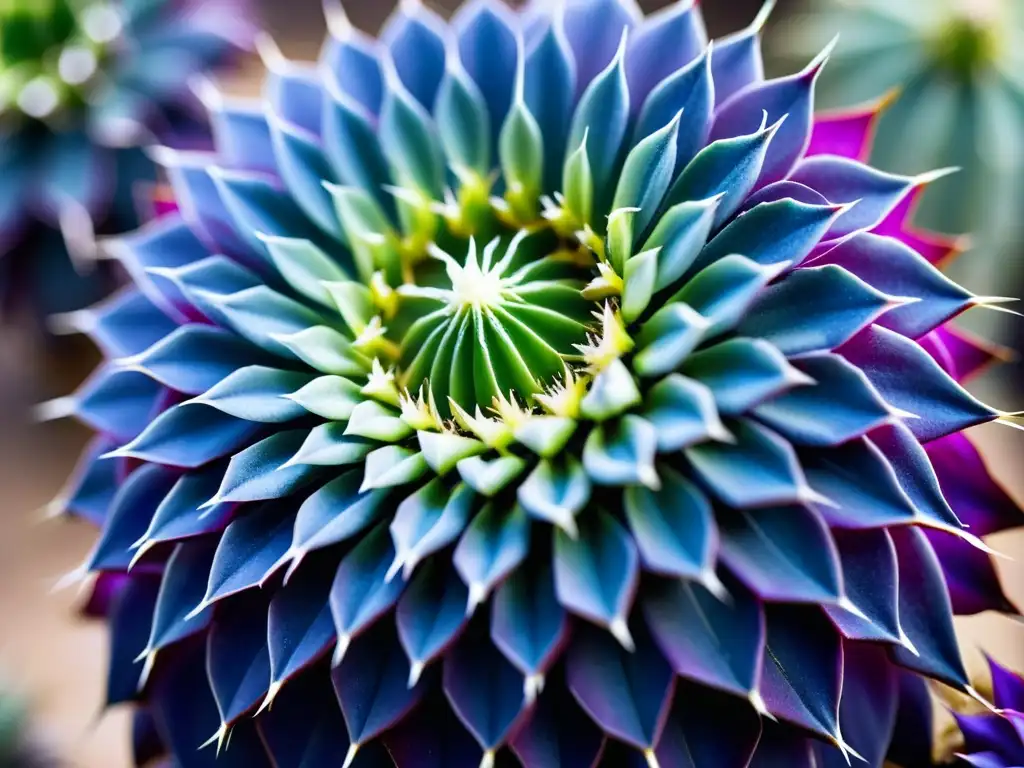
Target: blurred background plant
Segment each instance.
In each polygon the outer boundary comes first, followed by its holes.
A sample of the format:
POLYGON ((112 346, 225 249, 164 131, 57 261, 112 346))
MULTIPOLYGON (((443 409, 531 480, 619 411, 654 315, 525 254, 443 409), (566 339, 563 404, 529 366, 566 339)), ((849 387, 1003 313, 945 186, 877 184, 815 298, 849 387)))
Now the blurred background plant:
POLYGON ((56 768, 60 764, 33 731, 27 703, 23 698, 0 684, 0 768, 56 768))
MULTIPOLYGON (((126 747, 127 711, 114 711, 96 719, 107 650, 104 628, 97 622, 72 623, 68 618, 79 597, 72 592, 48 593, 57 576, 81 560, 96 535, 88 525, 39 526, 37 513, 54 496, 85 441, 85 430, 66 421, 29 431, 25 415, 30 404, 70 392, 95 361, 89 346, 59 348, 64 361, 76 360, 63 377, 30 375, 43 347, 35 340, 27 348, 12 326, 0 324, 0 611, 5 659, 16 659, 23 689, 31 692, 36 724, 47 729, 54 751, 70 766, 81 768, 122 768, 131 764, 126 747)), ((994 97, 964 96, 974 78, 962 79, 957 87, 949 74, 897 66, 901 49, 906 60, 920 62, 930 49, 920 31, 948 17, 952 0, 861 0, 876 10, 871 22, 856 25, 852 0, 842 8, 838 0, 779 0, 770 20, 772 50, 769 71, 780 72, 805 63, 807 50, 843 31, 843 39, 820 84, 820 104, 829 107, 858 104, 885 96, 895 84, 940 79, 928 92, 941 94, 925 120, 913 105, 901 109, 929 130, 903 136, 900 128, 887 128, 902 112, 892 103, 881 130, 894 132, 890 170, 917 173, 946 165, 962 165, 967 171, 931 186, 928 206, 939 206, 936 220, 922 222, 952 233, 975 231, 976 253, 964 255, 956 266, 959 279, 976 292, 1023 295, 1024 285, 1006 283, 1011 269, 1022 262, 1021 234, 1013 219, 1024 211, 1024 128, 1019 83, 1014 99, 1005 99, 1007 88, 994 97), (873 80, 860 91, 843 89, 846 49, 888 40, 892 54, 867 56, 873 80), (980 113, 982 103, 1002 114, 1003 127, 991 138, 960 113, 959 97, 980 113), (953 123, 974 126, 956 158, 937 155, 950 143, 953 123), (995 239, 997 209, 1006 223, 1000 246, 995 239), (942 199, 951 198, 956 218, 942 216, 942 199), (930 140, 936 155, 925 155, 930 140), (967 191, 979 184, 982 194, 967 191)), ((262 18, 288 57, 314 59, 324 35, 321 0, 257 0, 262 18)), ((972 671, 983 681, 987 672, 979 643, 1018 670, 1024 669, 1024 625, 982 614, 959 623, 972 671)), ((1022 492, 1020 436, 1003 427, 991 426, 975 431, 995 472, 1016 491, 1022 492)), ((717 37, 748 25, 762 6, 762 0, 701 0, 710 33, 717 37)), ((342 0, 354 25, 376 32, 397 0, 342 0)), ((43 268, 45 261, 14 271, 17 258, 39 256, 39 247, 8 260, 6 230, 0 227, 0 296, 9 274, 19 280, 18 297, 30 297, 28 267, 43 268)), ((229 92, 251 95, 261 87, 262 64, 250 58, 242 69, 220 73, 229 92)), ((1019 559, 1000 563, 1000 574, 1012 599, 1024 600, 1024 568, 1019 559)), ((0 26, 7 8, 42 9, 79 0, 0 0, 0 26)), ((946 755, 959 739, 946 708, 935 705, 946 755)), ((0 191, 7 182, 3 147, 13 131, 6 110, 0 113, 0 191)), ((158 7, 167 2, 222 6, 230 0, 118 0, 134 7, 158 7)), ((1024 555, 1024 539, 1009 534, 989 542, 996 550, 1024 555)), ((992 5, 1000 12, 1021 10, 1024 0, 977 0, 980 9, 992 5)), ((425 0, 446 17, 462 0, 425 0)), ((19 236, 59 235, 57 228, 35 224, 19 236)), ((20 317, 43 318, 37 304, 21 301, 20 317)), ((668 5, 671 0, 639 0, 647 13, 668 5)), ((1024 43, 999 46, 1002 56, 1024 53, 1024 43)), ((7 193, 0 197, 0 222, 4 221, 4 202, 27 198, 7 193)), ((1011 381, 1006 367, 993 370, 995 380, 1011 381)), ((137 213, 130 193, 124 198, 133 218, 137 213)), ((115 224, 99 224, 97 232, 114 231, 115 224)), ((1005 398, 994 400, 1005 407, 1019 407, 1005 398)), ((89 301, 76 292, 78 306, 89 301)), ((1016 65, 1017 76, 1024 76, 1024 66, 1016 65)), ((890 163, 883 154, 875 162, 890 163)))
POLYGON ((248 14, 240 13, 247 0, 0 0, 0 322, 21 322, 34 332, 43 328, 49 314, 82 308, 98 300, 113 284, 111 265, 96 262, 96 236, 131 230, 148 211, 147 186, 157 182, 154 167, 141 147, 158 142, 188 147, 205 145, 208 129, 201 122, 202 111, 188 86, 194 74, 230 63, 242 49, 249 48, 256 29, 248 14))
MULTIPOLYGON (((872 162, 885 170, 911 175, 942 167, 959 167, 960 173, 929 188, 917 213, 917 224, 948 234, 969 234, 973 252, 950 265, 946 272, 980 294, 1020 296, 1024 282, 1024 1, 1017 0, 799 0, 790 17, 778 24, 771 39, 774 57, 779 64, 799 60, 839 34, 839 42, 819 84, 819 107, 848 107, 882 99, 890 101, 880 121, 872 162)), ((968 322, 978 329, 997 333, 1001 341, 1019 341, 1020 322, 994 314, 974 312, 968 322)))

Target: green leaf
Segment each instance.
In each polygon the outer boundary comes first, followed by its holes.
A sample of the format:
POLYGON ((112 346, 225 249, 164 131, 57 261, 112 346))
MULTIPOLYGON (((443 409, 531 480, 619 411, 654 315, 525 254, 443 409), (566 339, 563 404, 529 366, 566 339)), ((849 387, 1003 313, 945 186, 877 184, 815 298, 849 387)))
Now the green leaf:
POLYGON ((556 525, 575 539, 578 535, 575 516, 585 508, 591 497, 591 482, 579 461, 567 455, 562 462, 541 461, 534 470, 520 486, 517 492, 517 498, 522 507, 533 517, 556 525))
POLYGON ((456 466, 460 475, 469 486, 482 495, 490 497, 495 495, 503 490, 524 471, 527 466, 527 462, 519 456, 501 456, 491 460, 484 459, 479 456, 470 456, 459 461, 456 466))
POLYGON ((593 214, 594 194, 594 184, 587 146, 589 135, 585 131, 577 148, 566 160, 563 175, 563 183, 564 205, 575 221, 583 225, 591 224, 593 214))
POLYGON ((626 263, 633 254, 634 228, 634 220, 639 211, 635 208, 616 208, 608 217, 607 247, 609 262, 617 275, 623 275, 626 263))
POLYGON ((345 435, 345 424, 338 422, 332 422, 313 428, 299 450, 290 460, 288 464, 303 464, 321 466, 337 466, 361 463, 374 446, 371 442, 359 437, 352 437, 345 435))
POLYGON ((308 240, 265 235, 261 237, 274 264, 287 283, 305 297, 330 306, 330 296, 323 286, 322 281, 336 281, 349 279, 344 270, 319 248, 308 240))
POLYGON ((630 151, 620 175, 612 205, 613 210, 624 208, 639 208, 634 227, 638 236, 645 232, 659 210, 663 198, 671 183, 675 168, 677 139, 681 112, 669 124, 645 138, 630 151))
POLYGON ((491 128, 486 104, 477 86, 467 75, 455 56, 450 55, 437 95, 434 110, 434 121, 444 150, 450 164, 457 172, 462 169, 472 171, 484 178, 490 171, 490 154, 491 128))
POLYGON ((327 184, 327 189, 331 193, 341 225, 349 242, 360 280, 365 284, 369 283, 375 270, 380 267, 387 272, 389 277, 400 277, 401 266, 399 254, 394 245, 396 236, 391 223, 375 198, 363 189, 327 184))
POLYGON ((394 70, 391 66, 387 72, 386 93, 381 110, 378 131, 381 145, 395 176, 396 181, 400 186, 416 190, 434 200, 441 200, 444 183, 444 155, 435 133, 432 120, 419 103, 408 94, 394 70))
POLYGON ((454 434, 421 431, 417 434, 421 450, 428 464, 438 475, 443 476, 452 470, 460 460, 485 453, 490 449, 486 444, 475 439, 454 434))
POLYGON ((354 281, 347 280, 341 281, 324 282, 323 287, 333 304, 341 315, 346 324, 354 336, 361 334, 376 312, 371 291, 364 285, 354 281))
POLYGON ((550 415, 535 415, 529 417, 516 428, 514 435, 516 440, 543 458, 550 458, 561 452, 576 430, 577 422, 572 418, 550 415))
POLYGON ((286 397, 302 406, 307 411, 326 419, 341 421, 346 421, 350 416, 355 406, 364 400, 361 394, 359 385, 340 376, 321 376, 286 397))
POLYGON ((643 246, 644 251, 660 249, 657 280, 655 290, 659 291, 673 284, 683 276, 694 262, 704 247, 712 229, 718 200, 712 199, 683 202, 672 207, 661 217, 654 230, 643 246))
POLYGON ((509 188, 515 199, 522 199, 524 203, 534 200, 541 190, 544 154, 543 139, 539 125, 520 96, 514 102, 505 120, 499 139, 499 154, 504 177, 509 188))
POLYGON ((630 323, 636 320, 646 309, 649 305, 655 289, 656 278, 659 254, 657 250, 643 252, 633 257, 626 263, 624 279, 624 288, 621 312, 625 322, 630 323))
POLYGON ((326 326, 317 325, 290 335, 273 335, 272 338, 286 347, 302 360, 314 368, 324 373, 346 376, 359 376, 365 374, 369 363, 352 349, 349 341, 339 332, 326 326))
POLYGON ((633 367, 639 375, 646 377, 661 376, 675 370, 684 362, 703 339, 709 326, 708 321, 683 302, 677 302, 665 306, 653 315, 641 328, 638 338, 639 351, 633 361, 633 367))
POLYGON ((390 443, 394 443, 404 439, 413 434, 413 430, 400 417, 398 411, 387 407, 373 400, 367 400, 359 404, 353 409, 345 431, 345 435, 352 435, 390 443))
POLYGON ((364 478, 360 492, 371 489, 391 487, 408 484, 420 478, 430 470, 421 452, 393 445, 389 445, 375 450, 366 456, 364 478))
POLYGON ((597 421, 603 421, 618 415, 635 406, 641 402, 641 395, 631 373, 620 359, 616 359, 597 375, 591 385, 591 389, 581 402, 581 413, 587 418, 597 421))

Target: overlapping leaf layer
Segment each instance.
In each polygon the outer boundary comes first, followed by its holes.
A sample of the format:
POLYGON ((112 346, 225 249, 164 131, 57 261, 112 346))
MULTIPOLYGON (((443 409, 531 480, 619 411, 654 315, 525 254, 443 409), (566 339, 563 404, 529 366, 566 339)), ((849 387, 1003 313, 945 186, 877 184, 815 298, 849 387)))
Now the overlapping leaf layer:
POLYGON ((954 246, 909 228, 908 212, 927 179, 886 176, 857 162, 872 121, 857 113, 812 121, 814 85, 826 54, 792 77, 764 80, 757 37, 763 20, 709 48, 698 9, 687 0, 646 19, 626 0, 537 3, 520 12, 483 0, 463 7, 449 26, 415 2, 402 4, 376 43, 350 27, 337 9, 319 66, 296 65, 267 50, 270 73, 264 100, 217 106, 218 153, 164 155, 181 212, 119 242, 118 252, 137 286, 78 319, 110 357, 78 394, 49 408, 78 415, 100 433, 60 506, 103 527, 84 571, 99 573, 91 609, 111 617, 110 703, 135 700, 139 758, 167 751, 179 765, 372 766, 837 766, 853 750, 880 766, 897 714, 900 675, 970 688, 952 631, 952 613, 1009 608, 979 537, 1021 523, 1018 509, 991 479, 962 430, 1000 417, 958 385, 994 354, 947 323, 980 301, 936 269, 954 246))
POLYGON ((188 147, 204 140, 208 131, 201 127, 202 110, 190 88, 192 77, 228 63, 242 49, 251 47, 255 30, 243 0, 0 0, 0 233, 0 312, 29 311, 42 321, 48 314, 82 308, 99 299, 112 285, 110 271, 96 267, 94 234, 122 233, 138 226, 142 186, 156 183, 156 169, 139 147, 156 141, 188 147))

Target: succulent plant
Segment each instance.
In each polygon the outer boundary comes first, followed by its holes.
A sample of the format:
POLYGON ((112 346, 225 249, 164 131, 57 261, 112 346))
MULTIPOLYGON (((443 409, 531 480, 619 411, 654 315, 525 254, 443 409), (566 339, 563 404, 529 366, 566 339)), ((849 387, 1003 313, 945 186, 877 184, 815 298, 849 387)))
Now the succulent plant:
POLYGON ((1007 768, 1024 765, 1024 680, 1021 676, 990 660, 994 705, 1000 710, 996 713, 973 715, 957 715, 956 720, 965 741, 965 747, 959 757, 963 764, 981 768, 1007 768))
POLYGON ((961 168, 955 180, 925 194, 919 213, 919 224, 948 233, 968 233, 977 244, 979 256, 963 266, 963 272, 989 291, 1006 284, 1007 277, 1022 278, 1018 266, 1024 242, 1020 213, 1024 205, 1024 57, 1024 6, 1014 0, 935 0, 931 2, 889 2, 885 0, 809 0, 805 11, 778 30, 778 53, 813 50, 842 31, 831 65, 821 80, 819 93, 829 107, 847 106, 885 97, 890 103, 879 125, 872 162, 892 172, 913 173, 944 165, 961 168))
POLYGON ((94 302, 110 287, 110 274, 95 264, 95 233, 125 232, 138 226, 139 182, 156 182, 155 166, 138 146, 157 140, 187 147, 199 140, 201 109, 188 87, 190 78, 202 70, 226 63, 229 55, 249 45, 254 32, 240 2, 225 0, 0 0, 0 236, 0 312, 31 312, 40 320, 52 313, 78 309, 94 302))
POLYGON ((858 162, 875 116, 867 112, 813 118, 814 87, 828 52, 791 77, 764 80, 758 35, 764 20, 709 47, 698 7, 686 0, 646 18, 629 0, 535 3, 518 12, 491 0, 476 0, 446 23, 417 2, 402 2, 377 42, 350 26, 338 6, 327 6, 331 33, 318 66, 287 61, 268 43, 262 51, 270 72, 262 101, 216 101, 217 155, 161 154, 181 210, 116 243, 136 286, 78 318, 109 358, 76 395, 43 406, 44 415, 75 414, 99 433, 54 509, 101 525, 97 547, 70 580, 97 573, 89 613, 109 617, 112 641, 107 702, 136 701, 136 747, 141 759, 166 750, 182 765, 613 766, 830 766, 856 752, 880 766, 898 712, 900 674, 972 692, 953 634, 952 613, 1010 609, 980 536, 1022 523, 962 430, 1008 417, 973 398, 958 383, 995 358, 992 350, 947 323, 982 301, 935 269, 958 244, 911 228, 908 212, 932 178, 887 175, 858 162))

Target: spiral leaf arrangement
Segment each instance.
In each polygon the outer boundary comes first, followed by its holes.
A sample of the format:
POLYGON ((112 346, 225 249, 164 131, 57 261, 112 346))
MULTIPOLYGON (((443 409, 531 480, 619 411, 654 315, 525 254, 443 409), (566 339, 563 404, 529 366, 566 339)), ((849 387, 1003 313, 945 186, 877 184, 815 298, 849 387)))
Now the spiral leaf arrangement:
POLYGON ((138 226, 139 183, 156 182, 155 168, 138 147, 155 139, 187 146, 199 141, 201 111, 187 85, 194 74, 228 63, 230 56, 251 45, 254 32, 242 1, 221 0, 0 0, 0 281, 0 311, 28 311, 41 320, 51 313, 79 309, 97 300, 110 283, 108 271, 95 268, 95 233, 122 233, 138 226))
POLYGON ((920 192, 936 178, 886 175, 856 161, 870 136, 874 112, 813 117, 814 87, 828 52, 791 77, 764 80, 758 36, 769 7, 749 28, 709 46, 698 7, 686 0, 646 19, 629 0, 538 2, 517 13, 497 2, 476 0, 447 24, 417 2, 402 2, 376 42, 329 6, 330 36, 317 66, 287 61, 266 42, 269 77, 262 100, 214 102, 217 155, 160 152, 181 211, 115 243, 135 286, 78 318, 109 358, 76 395, 44 406, 46 415, 74 414, 100 432, 55 510, 94 521, 103 532, 77 577, 98 573, 89 612, 109 616, 112 639, 108 702, 135 701, 137 754, 170 754, 180 765, 309 766, 813 766, 858 755, 880 766, 909 682, 932 678, 972 693, 952 629, 952 613, 1010 609, 980 536, 1022 523, 1019 510, 991 479, 963 429, 1007 416, 977 401, 958 384, 996 354, 947 323, 980 300, 935 269, 957 244, 912 228, 908 216, 920 192))

